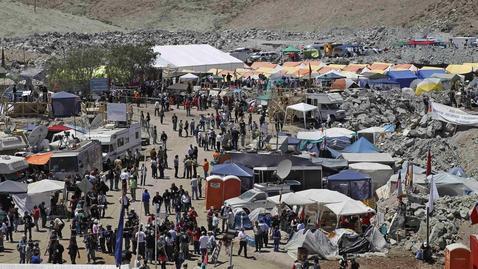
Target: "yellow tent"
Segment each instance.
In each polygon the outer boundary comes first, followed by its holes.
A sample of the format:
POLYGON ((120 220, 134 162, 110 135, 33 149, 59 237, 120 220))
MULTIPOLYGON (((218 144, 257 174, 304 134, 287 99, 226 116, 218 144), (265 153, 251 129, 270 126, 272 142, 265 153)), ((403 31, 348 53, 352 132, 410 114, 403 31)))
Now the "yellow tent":
POLYGON ((478 63, 465 63, 462 65, 471 66, 473 71, 478 71, 478 63))
POLYGON ((463 64, 464 65, 448 65, 447 69, 445 70, 452 74, 467 74, 472 72, 473 71, 473 67, 471 65, 467 65, 463 64))
POLYGON ((338 64, 330 64, 327 66, 335 70, 341 70, 346 67, 346 65, 338 64))
POLYGON ((434 91, 443 90, 443 86, 439 78, 427 78, 426 80, 425 78, 422 82, 418 83, 415 93, 417 96, 428 92, 434 91))
POLYGON ((422 66, 424 67, 420 68, 420 70, 442 70, 444 69, 440 67, 426 66, 422 66))

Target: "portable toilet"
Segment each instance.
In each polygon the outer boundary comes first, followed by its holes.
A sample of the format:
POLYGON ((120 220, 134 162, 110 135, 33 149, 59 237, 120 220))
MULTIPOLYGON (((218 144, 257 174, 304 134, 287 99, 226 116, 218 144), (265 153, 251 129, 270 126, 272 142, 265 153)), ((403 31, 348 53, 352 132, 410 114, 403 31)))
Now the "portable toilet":
POLYGON ((206 178, 206 209, 208 209, 212 207, 216 209, 220 209, 224 202, 223 196, 224 190, 224 182, 220 176, 216 176, 214 175, 206 178))
POLYGON ((466 246, 461 243, 454 243, 447 246, 446 245, 445 252, 445 269, 460 269, 469 268, 470 260, 470 250, 466 246))
POLYGON ((224 184, 224 190, 223 197, 224 201, 231 198, 237 197, 241 195, 241 180, 236 176, 234 176, 230 175, 223 178, 224 184))
POLYGON ((478 235, 474 234, 472 235, 470 235, 470 269, 478 269, 478 235))

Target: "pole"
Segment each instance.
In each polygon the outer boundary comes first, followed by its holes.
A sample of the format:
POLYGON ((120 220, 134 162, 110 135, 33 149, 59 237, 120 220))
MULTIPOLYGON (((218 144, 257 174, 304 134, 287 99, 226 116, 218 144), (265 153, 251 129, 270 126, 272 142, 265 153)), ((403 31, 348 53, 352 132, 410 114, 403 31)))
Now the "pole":
POLYGON ((428 247, 429 245, 429 208, 427 205, 426 210, 426 241, 428 247))
POLYGON ((233 254, 232 256, 233 246, 232 240, 231 239, 230 250, 229 255, 230 253, 229 260, 229 264, 228 269, 233 269, 232 258, 233 254))
POLYGON ((154 255, 155 265, 155 269, 157 269, 158 263, 157 256, 158 258, 157 253, 158 249, 157 249, 158 247, 157 242, 158 244, 157 231, 157 220, 158 216, 157 215, 154 222, 155 228, 155 252, 154 253, 155 257, 154 255))

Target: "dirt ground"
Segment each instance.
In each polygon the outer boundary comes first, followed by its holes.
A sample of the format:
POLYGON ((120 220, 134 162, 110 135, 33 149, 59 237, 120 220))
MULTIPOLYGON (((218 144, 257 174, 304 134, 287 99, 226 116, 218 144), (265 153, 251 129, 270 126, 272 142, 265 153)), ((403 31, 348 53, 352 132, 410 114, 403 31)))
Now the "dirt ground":
MULTIPOLYGON (((192 137, 179 137, 172 131, 171 116, 175 112, 179 119, 186 119, 184 110, 174 110, 166 113, 164 124, 160 125, 158 117, 154 117, 153 106, 148 104, 148 107, 140 107, 145 113, 149 111, 152 116, 152 124, 156 125, 158 129, 158 133, 164 130, 168 135, 168 158, 170 166, 172 166, 174 155, 184 155, 189 145, 195 142, 192 137)), ((254 253, 252 248, 249 248, 249 258, 233 256, 233 260, 234 268, 252 268, 256 269, 277 268, 290 268, 293 260, 290 256, 285 253, 274 253, 271 248, 267 248, 263 253, 254 253)), ((425 265, 415 260, 411 253, 406 252, 400 251, 393 251, 386 257, 380 257, 358 258, 362 269, 393 268, 425 269, 432 268, 441 268, 441 265, 431 266, 425 265)), ((183 185, 186 190, 191 190, 189 181, 185 179, 174 179, 174 170, 170 169, 165 171, 166 179, 154 180, 151 177, 150 165, 149 160, 145 162, 148 168, 147 189, 153 195, 157 190, 161 193, 174 182, 177 185, 183 185)), ((103 225, 110 224, 114 227, 118 226, 119 206, 119 192, 111 192, 107 200, 110 204, 107 210, 107 218, 100 220, 103 225)), ((5 242, 6 251, 0 253, 0 263, 17 263, 19 258, 16 248, 16 243, 5 242)), ((193 200, 193 205, 197 210, 199 214, 199 222, 201 226, 206 224, 204 200, 193 200)), ((33 233, 33 240, 39 240, 41 251, 44 252, 47 242, 48 232, 45 230, 33 233)), ((97 252, 98 259, 96 263, 114 264, 114 257, 97 252)), ((222 250, 217 268, 227 268, 228 256, 227 258, 222 250)), ((322 268, 327 269, 338 268, 338 263, 335 261, 322 261, 322 268)), ((86 263, 86 255, 83 244, 80 237, 79 242, 81 257, 77 263, 86 263)), ((135 202, 132 206, 141 216, 143 222, 147 222, 146 221, 140 202, 135 202)), ((64 238, 61 242, 66 249, 68 243, 68 239, 70 235, 68 227, 64 229, 64 238)), ((206 152, 200 149, 199 154, 199 160, 206 158, 210 160, 212 152, 206 152)), ((196 257, 191 260, 187 260, 188 268, 193 268, 197 264, 196 257)), ((208 112, 193 110, 193 117, 197 120, 200 114, 208 112)), ((20 232, 14 234, 15 240, 20 240, 23 227, 19 227, 20 232)), ((237 254, 238 243, 235 241, 233 253, 237 254)), ((68 264, 70 261, 65 252, 63 257, 68 264)), ((138 197, 143 191, 140 187, 137 193, 138 197)), ((144 148, 146 154, 152 146, 144 148)), ((138 118, 138 110, 136 110, 134 118, 138 118)), ((173 264, 169 264, 167 268, 173 268, 173 264)), ((180 165, 180 171, 182 171, 182 165, 180 165)), ((201 168, 197 172, 202 173, 201 168)), ((69 226, 71 222, 65 224, 69 226)), ((42 257, 46 261, 47 257, 42 257)), ((191 118, 192 117, 188 117, 188 122, 191 118)))

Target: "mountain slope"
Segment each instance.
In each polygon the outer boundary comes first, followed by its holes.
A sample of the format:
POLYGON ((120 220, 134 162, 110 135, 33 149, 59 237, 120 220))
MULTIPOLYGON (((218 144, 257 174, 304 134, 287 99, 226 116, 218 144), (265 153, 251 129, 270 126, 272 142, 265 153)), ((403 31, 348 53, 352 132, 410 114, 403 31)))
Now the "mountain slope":
MULTIPOLYGON (((110 23, 126 29, 151 28, 157 28, 173 30, 179 29, 202 30, 210 30, 220 28, 258 28, 299 31, 329 30, 335 28, 350 28, 383 26, 400 27, 417 27, 441 31, 450 31, 461 34, 469 34, 478 33, 478 0, 361 0, 245 0, 83 0, 37 0, 40 6, 53 9, 110 23)), ((14 0, 29 4, 34 0, 14 0)))
POLYGON ((0 0, 0 16, 1 20, 0 25, 0 36, 6 37, 11 36, 18 36, 36 33, 57 31, 60 32, 92 32, 113 31, 120 30, 120 28, 115 26, 110 25, 94 20, 79 16, 77 16, 50 9, 38 8, 35 14, 32 6, 25 5, 21 3, 8 1, 4 0, 0 0))

